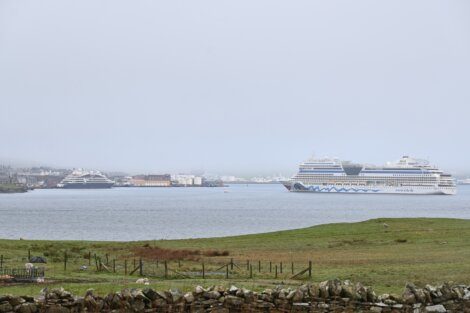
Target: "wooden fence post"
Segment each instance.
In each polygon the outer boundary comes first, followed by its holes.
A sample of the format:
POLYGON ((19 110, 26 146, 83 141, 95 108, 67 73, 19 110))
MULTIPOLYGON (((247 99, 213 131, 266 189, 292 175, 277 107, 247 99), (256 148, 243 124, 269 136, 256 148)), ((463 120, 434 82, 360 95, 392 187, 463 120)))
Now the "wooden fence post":
POLYGON ((232 271, 234 267, 234 262, 232 257, 230 261, 230 267, 232 271))
POLYGON ((115 261, 117 260, 113 259, 113 272, 116 273, 116 262, 115 261))
POLYGON ((65 250, 64 255, 64 271, 68 270, 67 269, 67 253, 65 250))
POLYGON ((139 261, 139 272, 140 276, 143 276, 143 265, 142 258, 140 258, 139 261))
POLYGON ((275 265, 275 278, 277 278, 278 274, 278 267, 279 266, 275 265))
POLYGON ((124 264, 124 270, 126 276, 127 274, 127 259, 125 259, 124 264))
POLYGON ((164 264, 164 268, 165 274, 164 272, 165 278, 166 280, 168 277, 168 271, 167 262, 165 259, 164 264))
POLYGON ((105 255, 106 259, 106 266, 110 265, 109 264, 109 255, 107 254, 105 255))
POLYGON ((280 263, 280 272, 282 275, 283 271, 283 265, 281 261, 280 263))
POLYGON ((226 268, 226 274, 225 278, 228 279, 229 277, 229 268, 227 263, 226 268))
POLYGON ((261 261, 258 261, 258 272, 261 272, 261 261))
POLYGON ((97 255, 96 257, 96 252, 94 255, 95 263, 97 271, 99 271, 98 260, 97 255))
POLYGON ((271 274, 272 270, 272 263, 270 260, 269 265, 269 271, 271 274))
POLYGON ((292 262, 291 265, 291 272, 293 276, 294 273, 294 262, 292 262))
POLYGON ((309 269, 308 274, 309 272, 309 278, 312 278, 312 262, 313 261, 309 260, 309 269))
POLYGON ((134 257, 133 262, 133 267, 136 268, 136 260, 134 257))
POLYGON ((91 253, 89 250, 88 254, 89 266, 91 266, 91 253))
POLYGON ((178 262, 178 267, 181 267, 181 263, 179 259, 178 262))
POLYGON ((4 254, 0 255, 0 269, 3 269, 3 255, 4 254))
POLYGON ((203 261, 202 266, 202 278, 205 279, 205 266, 203 261))
POLYGON ((28 262, 30 262, 31 258, 31 251, 32 250, 28 249, 28 262))
POLYGON ((250 279, 254 278, 253 277, 252 265, 250 265, 250 279))

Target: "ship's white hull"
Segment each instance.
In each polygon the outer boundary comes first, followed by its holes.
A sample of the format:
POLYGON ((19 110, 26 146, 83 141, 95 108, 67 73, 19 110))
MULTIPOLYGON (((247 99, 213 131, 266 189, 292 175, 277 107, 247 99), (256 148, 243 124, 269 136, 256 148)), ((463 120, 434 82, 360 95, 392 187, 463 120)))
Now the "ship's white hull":
POLYGON ((371 186, 327 185, 305 185, 299 182, 287 182, 283 184, 289 191, 296 192, 332 193, 368 194, 403 194, 426 195, 456 195, 456 187, 421 186, 394 187, 392 186, 371 186))

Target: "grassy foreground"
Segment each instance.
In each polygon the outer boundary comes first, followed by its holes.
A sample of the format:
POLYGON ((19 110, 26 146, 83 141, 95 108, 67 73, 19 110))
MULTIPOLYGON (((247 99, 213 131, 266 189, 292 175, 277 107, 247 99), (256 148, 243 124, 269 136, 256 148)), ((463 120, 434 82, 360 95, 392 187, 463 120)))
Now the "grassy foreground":
MULTIPOLYGON (((226 263, 227 258, 233 258, 241 263, 251 259, 255 265, 260 259, 266 267, 266 261, 303 264, 313 260, 313 282, 335 278, 348 279, 370 285, 378 292, 400 293, 406 282, 413 282, 418 285, 441 283, 447 281, 470 284, 470 220, 417 218, 413 219, 377 219, 356 223, 328 224, 301 229, 260 234, 218 238, 137 242, 38 241, 24 240, 0 240, 0 254, 4 254, 6 265, 23 265, 27 259, 27 251, 31 248, 31 255, 46 255, 49 261, 47 265, 47 276, 54 281, 51 286, 61 286, 76 293, 83 294, 86 289, 91 288, 102 294, 135 286, 136 276, 129 277, 119 273, 98 273, 91 267, 85 272, 78 269, 80 264, 88 264, 83 257, 89 251, 103 255, 107 253, 120 262, 125 259, 130 259, 145 251, 154 252, 155 247, 173 250, 199 250, 202 255, 206 251, 228 251, 229 256, 202 256, 200 260, 188 262, 188 268, 194 268, 200 261, 226 263), (73 261, 64 272, 61 259, 63 251, 67 251, 73 261)), ((178 288, 182 290, 191 289, 194 285, 235 284, 249 288, 258 289, 284 283, 288 285, 298 285, 305 282, 289 279, 289 275, 280 276, 275 280, 272 275, 255 274, 252 280, 245 276, 226 280, 222 277, 209 279, 195 278, 187 279, 175 278, 167 280, 151 279, 151 286, 157 288, 178 288)), ((0 285, 0 293, 37 294, 44 285, 30 284, 4 286, 0 285)))

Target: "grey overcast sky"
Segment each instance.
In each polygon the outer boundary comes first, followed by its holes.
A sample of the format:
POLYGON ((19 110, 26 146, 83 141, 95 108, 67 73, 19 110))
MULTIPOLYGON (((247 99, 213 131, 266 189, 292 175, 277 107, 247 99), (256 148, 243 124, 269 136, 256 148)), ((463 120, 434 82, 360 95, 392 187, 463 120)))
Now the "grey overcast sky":
POLYGON ((253 0, 221 1, 86 1, 34 1, 0 0, 0 159, 28 161, 49 165, 150 172, 179 172, 193 170, 241 175, 294 172, 298 163, 312 154, 334 156, 353 161, 381 164, 407 154, 430 159, 432 163, 454 172, 470 171, 470 1, 300 1, 253 0))

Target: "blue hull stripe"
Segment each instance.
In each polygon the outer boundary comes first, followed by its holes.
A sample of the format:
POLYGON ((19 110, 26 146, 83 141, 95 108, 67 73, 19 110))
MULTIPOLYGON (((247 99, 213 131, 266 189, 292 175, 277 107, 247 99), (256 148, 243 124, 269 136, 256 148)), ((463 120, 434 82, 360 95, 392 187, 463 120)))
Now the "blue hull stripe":
POLYGON ((354 187, 348 188, 343 188, 345 187, 338 188, 334 186, 329 187, 311 186, 308 187, 302 186, 304 188, 298 188, 298 187, 294 185, 294 190, 299 191, 323 192, 346 192, 353 193, 362 192, 366 193, 368 192, 372 193, 376 193, 380 191, 380 189, 375 189, 355 188, 354 187))

